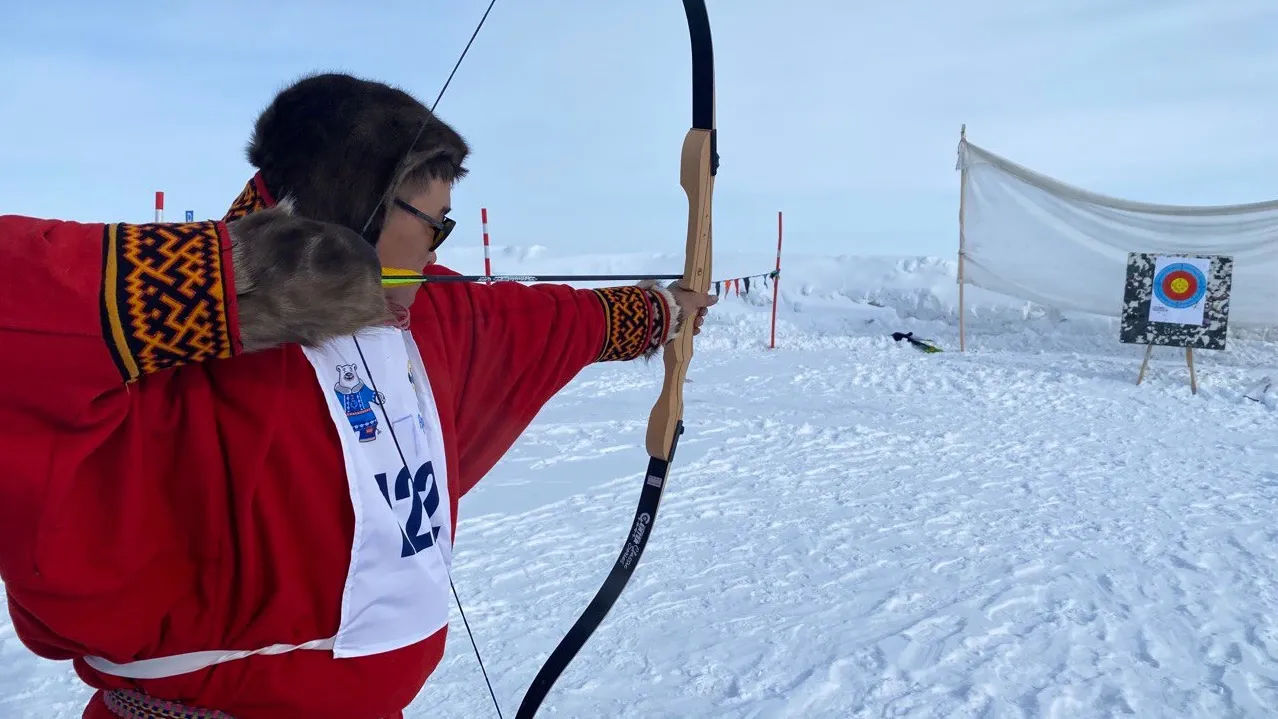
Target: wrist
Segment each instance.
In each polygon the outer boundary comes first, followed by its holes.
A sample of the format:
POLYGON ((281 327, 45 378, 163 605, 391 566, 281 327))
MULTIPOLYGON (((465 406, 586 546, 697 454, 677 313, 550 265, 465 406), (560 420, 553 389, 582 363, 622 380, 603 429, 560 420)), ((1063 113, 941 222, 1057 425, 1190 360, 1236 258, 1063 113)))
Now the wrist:
POLYGON ((645 281, 639 285, 650 292, 653 302, 654 310, 651 316, 651 335, 648 347, 648 352, 654 352, 673 339, 682 317, 682 312, 671 289, 674 284, 664 287, 659 285, 654 281, 645 281))

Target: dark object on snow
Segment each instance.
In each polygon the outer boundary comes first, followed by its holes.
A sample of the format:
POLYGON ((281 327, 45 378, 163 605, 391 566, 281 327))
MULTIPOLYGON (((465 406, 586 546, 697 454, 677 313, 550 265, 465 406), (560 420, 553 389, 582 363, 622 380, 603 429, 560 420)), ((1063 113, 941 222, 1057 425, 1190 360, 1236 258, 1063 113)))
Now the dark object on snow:
POLYGON ((895 341, 907 340, 914 348, 927 353, 935 353, 944 352, 940 348, 930 344, 931 340, 923 340, 914 338, 912 332, 906 333, 895 332, 891 334, 895 341))
POLYGON ((1243 396, 1247 399, 1256 402, 1262 402, 1264 397, 1269 391, 1272 385, 1271 377, 1265 376, 1252 386, 1243 396))

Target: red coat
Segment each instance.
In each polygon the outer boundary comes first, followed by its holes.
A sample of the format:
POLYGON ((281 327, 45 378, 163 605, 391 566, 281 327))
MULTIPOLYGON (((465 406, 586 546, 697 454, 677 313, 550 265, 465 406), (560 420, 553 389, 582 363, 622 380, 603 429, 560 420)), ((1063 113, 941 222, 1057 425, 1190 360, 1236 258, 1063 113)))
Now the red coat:
MULTIPOLYGON (((225 224, 106 226, 0 215, 0 375, 6 379, 0 417, 0 564, 14 626, 23 642, 40 657, 73 661, 79 676, 94 688, 133 688, 159 698, 223 711, 238 719, 375 719, 400 716, 443 656, 446 630, 400 651, 335 661, 329 652, 306 651, 236 660, 187 675, 141 682, 97 673, 79 658, 93 654, 117 663, 207 649, 253 649, 334 635, 354 524, 338 437, 309 363, 298 346, 240 355, 225 224)), ((440 411, 455 528, 458 498, 471 489, 510 447, 547 400, 592 361, 633 359, 645 352, 644 338, 609 328, 647 317, 659 339, 669 330, 656 293, 632 288, 589 290, 547 285, 440 283, 424 286, 412 308, 412 326, 440 411)), ((98 693, 84 717, 110 718, 98 693)))

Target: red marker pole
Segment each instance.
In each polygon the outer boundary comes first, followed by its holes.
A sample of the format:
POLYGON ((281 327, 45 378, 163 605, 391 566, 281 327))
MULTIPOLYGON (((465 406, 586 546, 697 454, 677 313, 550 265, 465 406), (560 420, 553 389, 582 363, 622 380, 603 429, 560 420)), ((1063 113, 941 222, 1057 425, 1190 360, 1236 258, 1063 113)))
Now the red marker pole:
POLYGON ((155 222, 158 223, 163 222, 164 202, 164 191, 155 191, 155 222))
POLYGON ((781 252, 783 232, 782 217, 782 212, 778 210, 777 224, 778 240, 776 262, 776 275, 773 279, 773 300, 771 322, 771 333, 770 348, 775 348, 776 344, 776 320, 779 291, 779 286, 781 262, 781 252))
POLYGON ((492 272, 490 254, 490 242, 488 228, 488 218, 486 208, 481 208, 482 235, 483 239, 484 255, 484 270, 485 276, 492 277, 492 272))

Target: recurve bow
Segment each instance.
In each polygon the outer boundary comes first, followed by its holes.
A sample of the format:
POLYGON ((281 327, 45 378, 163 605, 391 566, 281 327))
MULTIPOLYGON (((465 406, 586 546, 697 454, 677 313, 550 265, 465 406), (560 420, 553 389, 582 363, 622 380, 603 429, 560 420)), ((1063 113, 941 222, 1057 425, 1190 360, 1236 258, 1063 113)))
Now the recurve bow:
MULTIPOLYGON (((547 659, 532 682, 516 714, 516 719, 531 719, 554 684, 610 610, 634 572, 654 528, 657 512, 680 435, 683 431, 683 388, 692 353, 695 317, 688 317, 664 351, 664 379, 661 392, 651 411, 646 436, 646 448, 650 458, 634 519, 616 562, 598 592, 547 659)), ((692 125, 682 144, 680 182, 688 198, 688 222, 684 272, 680 284, 686 289, 703 294, 709 291, 712 266, 712 194, 719 161, 716 138, 713 48, 708 15, 704 0, 683 0, 690 35, 692 63, 692 125)))

